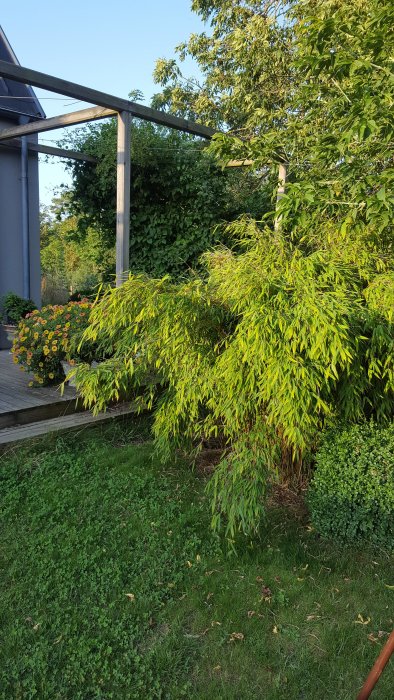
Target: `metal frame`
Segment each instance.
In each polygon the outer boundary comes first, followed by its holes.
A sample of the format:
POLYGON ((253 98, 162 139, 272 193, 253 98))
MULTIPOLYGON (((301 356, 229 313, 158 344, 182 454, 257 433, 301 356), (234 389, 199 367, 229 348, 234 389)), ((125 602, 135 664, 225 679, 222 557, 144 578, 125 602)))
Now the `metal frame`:
MULTIPOLYGON (((118 127, 117 152, 117 205, 116 228, 116 286, 121 284, 129 267, 130 203, 130 132, 131 120, 133 116, 165 127, 179 130, 208 140, 214 135, 215 130, 188 120, 68 81, 27 68, 0 60, 0 76, 9 79, 97 105, 98 106, 48 119, 40 119, 21 126, 0 130, 0 145, 15 147, 21 144, 11 140, 27 135, 117 115, 118 127)), ((92 157, 70 151, 28 143, 28 149, 62 157, 93 161, 92 157)))

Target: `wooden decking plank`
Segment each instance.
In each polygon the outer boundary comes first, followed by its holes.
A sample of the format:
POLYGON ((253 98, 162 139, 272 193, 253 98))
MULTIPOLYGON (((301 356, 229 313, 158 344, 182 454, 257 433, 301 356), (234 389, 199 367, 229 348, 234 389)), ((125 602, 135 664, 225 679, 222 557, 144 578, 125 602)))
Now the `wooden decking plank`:
POLYGON ((70 430, 86 425, 94 425, 112 418, 130 415, 135 412, 131 404, 127 403, 113 407, 106 412, 100 413, 94 417, 90 412, 77 413, 48 420, 44 420, 21 426, 15 426, 0 430, 0 445, 3 445, 28 439, 55 432, 70 430))
MULTIPOLYGON (((63 402, 67 405, 76 398, 76 393, 73 388, 66 386, 63 394, 60 393, 59 385, 47 387, 29 387, 28 385, 32 378, 31 373, 21 373, 19 367, 15 364, 9 351, 0 351, 0 422, 3 417, 3 424, 11 424, 11 420, 16 424, 23 422, 19 417, 19 413, 37 408, 37 415, 45 416, 45 411, 40 410, 46 406, 51 406, 63 402)), ((28 420, 35 420, 29 416, 28 420)))

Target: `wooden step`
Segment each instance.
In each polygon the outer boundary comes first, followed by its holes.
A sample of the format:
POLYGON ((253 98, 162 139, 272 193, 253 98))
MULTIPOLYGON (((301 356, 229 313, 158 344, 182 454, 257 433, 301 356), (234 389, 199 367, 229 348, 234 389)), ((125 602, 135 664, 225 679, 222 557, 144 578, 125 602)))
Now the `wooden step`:
POLYGON ((5 445, 51 433, 77 429, 82 427, 101 423, 107 420, 113 419, 131 414, 136 414, 132 404, 128 403, 122 403, 110 408, 106 411, 93 416, 91 412, 87 411, 65 415, 46 420, 41 420, 20 426, 6 427, 0 430, 0 445, 5 445))
POLYGON ((77 402, 76 397, 68 400, 60 400, 45 404, 33 406, 27 406, 23 408, 11 409, 0 413, 0 430, 13 427, 34 423, 38 421, 42 421, 60 417, 78 412, 83 411, 83 407, 82 402, 77 402))

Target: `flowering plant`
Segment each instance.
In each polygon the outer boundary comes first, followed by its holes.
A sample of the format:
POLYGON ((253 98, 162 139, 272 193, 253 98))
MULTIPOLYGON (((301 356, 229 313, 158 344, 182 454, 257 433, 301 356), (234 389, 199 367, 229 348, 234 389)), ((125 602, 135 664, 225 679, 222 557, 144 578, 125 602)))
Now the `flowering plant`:
POLYGON ((79 302, 71 302, 65 305, 51 305, 44 307, 41 311, 35 310, 20 321, 12 349, 14 362, 20 365, 23 370, 34 373, 34 380, 42 385, 61 380, 64 376, 61 361, 67 359, 72 364, 78 359, 87 359, 78 357, 77 348, 82 333, 88 325, 89 315, 92 304, 85 300, 79 302))

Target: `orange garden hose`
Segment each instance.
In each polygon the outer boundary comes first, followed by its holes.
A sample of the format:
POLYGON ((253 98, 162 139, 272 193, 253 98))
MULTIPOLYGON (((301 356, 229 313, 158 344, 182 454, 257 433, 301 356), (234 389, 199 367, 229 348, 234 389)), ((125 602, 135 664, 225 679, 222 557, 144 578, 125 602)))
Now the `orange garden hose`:
POLYGON ((357 700, 367 700, 369 697, 379 679, 380 676, 394 651, 394 629, 390 635, 385 645, 381 651, 366 680, 361 691, 357 697, 357 700))

